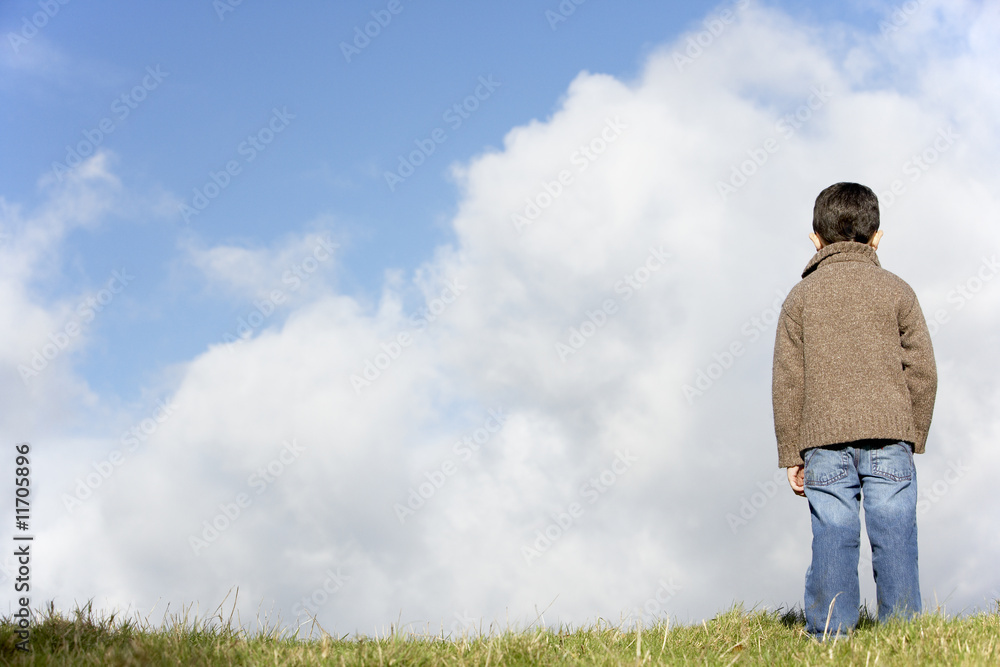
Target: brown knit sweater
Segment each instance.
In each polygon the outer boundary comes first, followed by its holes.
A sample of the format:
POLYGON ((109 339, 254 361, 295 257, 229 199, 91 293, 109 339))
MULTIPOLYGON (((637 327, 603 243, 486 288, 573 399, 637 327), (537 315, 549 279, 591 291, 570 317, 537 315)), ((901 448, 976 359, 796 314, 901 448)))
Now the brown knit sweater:
POLYGON ((937 376, 930 335, 913 289, 899 277, 881 268, 873 247, 851 241, 834 243, 816 253, 803 271, 802 279, 786 297, 778 322, 773 363, 772 395, 779 468, 802 464, 803 449, 871 438, 902 440, 913 444, 915 453, 923 453, 935 401, 937 376))

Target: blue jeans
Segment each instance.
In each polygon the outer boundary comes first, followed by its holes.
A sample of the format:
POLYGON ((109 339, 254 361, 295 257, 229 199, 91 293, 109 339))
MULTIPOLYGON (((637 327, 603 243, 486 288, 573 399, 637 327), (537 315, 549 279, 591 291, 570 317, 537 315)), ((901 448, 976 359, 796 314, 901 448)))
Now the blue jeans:
POLYGON ((908 443, 882 440, 865 440, 805 451, 805 493, 809 502, 813 535, 811 564, 806 575, 805 601, 806 631, 815 636, 842 634, 853 630, 859 618, 859 584, 858 573, 860 538, 859 502, 863 496, 867 531, 872 550, 872 562, 877 591, 878 619, 883 622, 894 613, 906 616, 922 611, 919 588, 916 513, 917 489, 912 449, 908 443))

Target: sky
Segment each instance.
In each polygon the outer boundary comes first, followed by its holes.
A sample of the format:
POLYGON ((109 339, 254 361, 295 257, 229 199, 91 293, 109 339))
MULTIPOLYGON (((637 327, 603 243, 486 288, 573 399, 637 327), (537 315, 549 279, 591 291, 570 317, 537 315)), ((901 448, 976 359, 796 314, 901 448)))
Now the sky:
MULTIPOLYGON (((969 1, 734 2, 518 2, 462 5, 398 0, 345 4, 208 1, 175 4, 18 0, 0 4, 0 397, 0 442, 12 462, 16 443, 31 443, 32 605, 126 610, 154 620, 186 608, 207 615, 225 601, 249 624, 264 611, 290 628, 314 619, 331 634, 374 634, 396 624, 414 631, 454 633, 546 623, 701 621, 737 603, 768 610, 800 604, 810 542, 808 506, 790 492, 778 463, 769 398, 775 315, 814 251, 807 237, 815 195, 838 180, 867 183, 879 194, 884 234, 879 261, 914 287, 932 332, 939 373, 938 399, 925 454, 917 457, 923 605, 960 614, 987 607, 1000 593, 995 498, 998 304, 998 95, 997 6, 969 1)), ((13 559, 0 561, 1 599, 14 609, 13 559)), ((875 602, 869 561, 862 557, 862 594, 875 602)), ((4 465, 5 498, 14 498, 14 467, 4 465)), ((20 532, 6 522, 0 540, 20 532)))

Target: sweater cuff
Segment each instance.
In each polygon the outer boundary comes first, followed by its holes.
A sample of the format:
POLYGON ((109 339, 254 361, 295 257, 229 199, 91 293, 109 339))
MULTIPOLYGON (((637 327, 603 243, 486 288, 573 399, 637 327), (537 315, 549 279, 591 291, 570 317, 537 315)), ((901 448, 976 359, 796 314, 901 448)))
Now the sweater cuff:
POLYGON ((778 464, 779 468, 785 468, 798 465, 804 465, 804 461, 797 446, 793 445, 787 446, 779 446, 778 451, 778 464))

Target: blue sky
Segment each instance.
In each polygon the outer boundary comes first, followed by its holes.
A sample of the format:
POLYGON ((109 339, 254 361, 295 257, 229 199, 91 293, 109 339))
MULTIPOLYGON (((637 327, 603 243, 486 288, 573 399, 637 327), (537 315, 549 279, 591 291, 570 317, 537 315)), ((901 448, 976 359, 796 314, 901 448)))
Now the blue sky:
POLYGON ((466 619, 528 618, 555 598, 551 619, 579 622, 629 613, 697 620, 740 600, 773 607, 798 601, 808 556, 808 512, 789 491, 776 488, 769 391, 775 302, 794 284, 813 251, 806 237, 815 194, 840 179, 865 182, 880 195, 884 236, 878 257, 913 286, 931 326, 942 383, 927 452, 917 463, 924 480, 921 556, 923 590, 967 611, 997 590, 995 513, 966 511, 993 502, 996 345, 1000 292, 995 286, 1000 138, 995 9, 972 1, 728 2, 293 3, 35 2, 0 4, 0 322, 7 342, 0 354, 0 433, 5 442, 31 441, 37 457, 38 596, 63 606, 87 598, 106 608, 150 609, 158 599, 214 607, 232 586, 295 619, 300 603, 342 570, 347 582, 309 610, 341 633, 428 622, 462 630, 466 619), (574 502, 584 510, 553 544, 525 557, 574 502), (56 352, 33 377, 22 372, 42 349, 56 352), (342 46, 367 27, 372 36, 346 59, 342 46), (63 174, 67 150, 95 153, 63 174), (247 493, 238 522, 220 514, 247 493), (400 157, 422 163, 400 173, 400 157))
MULTIPOLYGON (((162 365, 180 362, 220 339, 246 304, 205 293, 191 277, 171 265, 180 243, 267 245, 323 216, 345 246, 336 275, 342 290, 370 301, 377 299, 386 269, 414 270, 440 244, 454 241, 448 223, 458 196, 449 166, 500 146, 510 128, 552 115, 569 81, 582 70, 631 80, 650 51, 703 19, 717 4, 633 2, 626 6, 591 1, 580 5, 562 21, 553 19, 559 3, 514 2, 492 5, 405 2, 364 49, 345 58, 342 43, 354 44, 355 32, 388 7, 386 3, 343 4, 301 3, 293 9, 246 2, 226 10, 203 1, 184 7, 154 3, 124 8, 111 2, 62 5, 36 35, 22 44, 7 38, 8 60, 0 117, 9 158, 0 165, 4 196, 29 208, 41 200, 37 180, 89 136, 116 156, 116 169, 126 187, 141 193, 165 191, 187 203, 232 159, 243 165, 240 172, 206 210, 188 218, 168 210, 158 217, 125 213, 71 238, 62 270, 37 286, 39 299, 55 299, 104 281, 113 268, 126 266, 138 274, 127 295, 134 307, 109 309, 94 325, 102 342, 79 354, 80 369, 94 387, 129 401, 162 365), (413 174, 390 191, 384 175, 439 127, 445 139, 413 174), (265 127, 274 109, 287 110, 295 119, 256 157, 244 141, 265 127), (501 84, 465 118, 444 113, 475 93, 481 76, 501 84), (132 98, 132 90, 145 81, 153 88, 132 98), (111 120, 113 132, 100 132, 100 121, 111 120), (150 79, 147 67, 164 74, 150 79)), ((855 21, 867 29, 878 18, 877 10, 815 9, 811 3, 787 3, 787 10, 818 20, 855 21)), ((0 12, 0 29, 7 36, 40 9, 32 2, 7 2, 0 12)))

